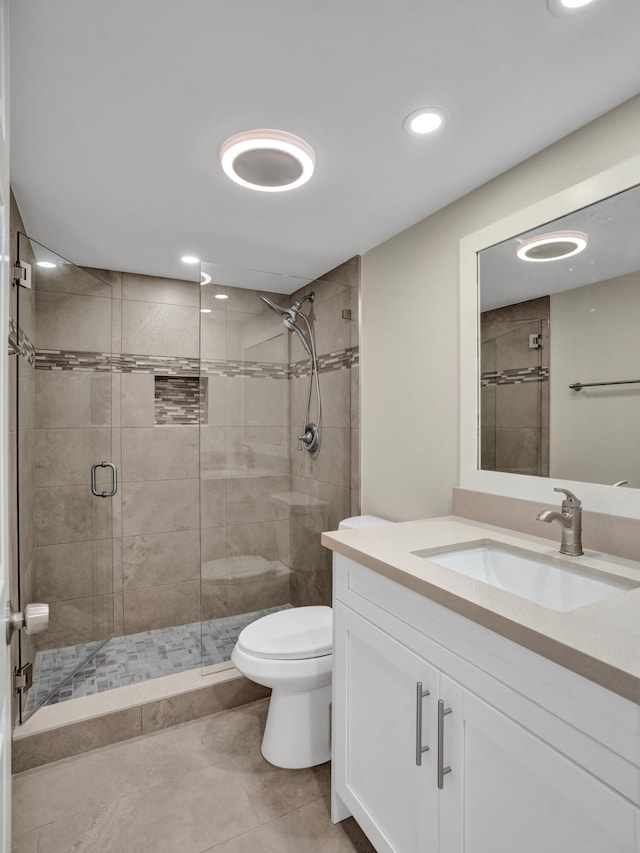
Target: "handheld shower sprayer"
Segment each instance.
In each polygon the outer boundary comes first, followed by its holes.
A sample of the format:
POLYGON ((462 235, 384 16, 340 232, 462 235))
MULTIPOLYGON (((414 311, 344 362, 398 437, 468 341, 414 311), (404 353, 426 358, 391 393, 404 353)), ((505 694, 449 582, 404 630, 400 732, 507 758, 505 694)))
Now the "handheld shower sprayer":
POLYGON ((282 317, 282 322, 287 330, 296 334, 305 350, 310 357, 313 357, 312 349, 304 334, 303 330, 297 325, 297 317, 300 310, 305 301, 313 302, 316 294, 312 292, 301 299, 295 302, 289 308, 283 308, 277 305, 267 297, 261 295, 260 298, 269 308, 282 317))

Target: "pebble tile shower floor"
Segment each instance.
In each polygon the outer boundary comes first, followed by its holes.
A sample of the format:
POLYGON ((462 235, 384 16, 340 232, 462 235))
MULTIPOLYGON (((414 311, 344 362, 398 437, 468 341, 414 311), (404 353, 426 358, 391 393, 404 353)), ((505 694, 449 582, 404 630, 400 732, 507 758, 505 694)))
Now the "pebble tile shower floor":
POLYGON ((243 614, 111 638, 104 644, 84 644, 39 652, 36 657, 34 683, 29 693, 26 710, 29 712, 42 704, 54 704, 155 678, 228 661, 240 631, 247 625, 265 615, 292 606, 285 605, 243 614), (91 654, 90 659, 76 672, 79 662, 91 654), (53 693, 54 686, 63 685, 53 693))

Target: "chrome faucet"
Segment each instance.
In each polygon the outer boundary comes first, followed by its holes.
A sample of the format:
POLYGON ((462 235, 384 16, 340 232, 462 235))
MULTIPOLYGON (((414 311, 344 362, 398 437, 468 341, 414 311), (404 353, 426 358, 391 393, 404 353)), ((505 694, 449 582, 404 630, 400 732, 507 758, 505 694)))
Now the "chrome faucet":
POLYGON ((554 488, 554 491, 562 493, 566 496, 561 505, 561 512, 550 510, 544 510, 537 515, 537 520, 550 523, 556 521, 561 525, 562 531, 560 553, 572 556, 578 556, 584 554, 581 539, 581 526, 582 516, 581 501, 569 490, 562 488, 554 488))

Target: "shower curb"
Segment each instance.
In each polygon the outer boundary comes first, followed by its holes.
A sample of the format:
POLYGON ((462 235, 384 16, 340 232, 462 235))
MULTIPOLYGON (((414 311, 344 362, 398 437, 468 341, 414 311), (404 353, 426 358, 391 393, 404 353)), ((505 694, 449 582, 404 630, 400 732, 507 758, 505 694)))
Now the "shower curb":
MULTIPOLYGON (((268 697, 270 693, 268 689, 252 682, 232 668, 207 676, 199 676, 205 683, 158 698, 134 701, 124 707, 113 708, 102 712, 94 710, 84 718, 66 722, 61 720, 61 707, 84 701, 76 700, 50 707, 56 710, 48 716, 55 718, 49 723, 46 718, 49 708, 42 708, 22 726, 16 726, 12 743, 12 773, 18 773, 78 754, 160 730, 268 697)), ((118 694, 131 688, 121 688, 110 693, 118 694)), ((101 695, 86 698, 99 701, 101 695)))

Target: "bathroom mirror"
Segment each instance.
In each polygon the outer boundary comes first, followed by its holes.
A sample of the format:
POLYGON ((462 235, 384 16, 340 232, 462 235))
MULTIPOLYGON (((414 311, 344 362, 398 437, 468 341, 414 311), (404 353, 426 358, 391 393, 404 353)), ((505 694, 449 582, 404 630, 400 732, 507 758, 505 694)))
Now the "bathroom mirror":
POLYGON ((534 500, 554 501, 553 486, 572 483, 590 509, 640 518, 640 454, 636 445, 640 428, 640 240, 640 158, 633 159, 473 234, 461 241, 461 485, 466 488, 534 500), (532 246, 533 238, 559 233, 558 242, 532 246), (531 253, 532 261, 517 256, 531 253))

